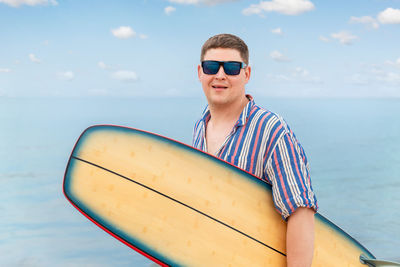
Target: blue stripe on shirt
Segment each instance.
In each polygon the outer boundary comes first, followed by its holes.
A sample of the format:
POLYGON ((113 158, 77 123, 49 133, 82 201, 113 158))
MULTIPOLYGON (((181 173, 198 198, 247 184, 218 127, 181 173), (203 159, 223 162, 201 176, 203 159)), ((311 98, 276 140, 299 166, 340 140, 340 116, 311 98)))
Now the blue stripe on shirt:
MULTIPOLYGON (((274 204, 279 212, 285 220, 299 207, 308 207, 317 210, 318 206, 316 198, 312 188, 309 173, 309 165, 304 150, 287 124, 280 116, 257 106, 251 96, 247 96, 251 99, 242 112, 232 131, 227 137, 220 149, 216 151, 216 156, 239 167, 271 184, 273 191, 274 204)), ((206 151, 207 147, 205 141, 206 125, 210 117, 210 112, 207 106, 203 112, 202 118, 195 123, 192 145, 201 150, 206 151)))

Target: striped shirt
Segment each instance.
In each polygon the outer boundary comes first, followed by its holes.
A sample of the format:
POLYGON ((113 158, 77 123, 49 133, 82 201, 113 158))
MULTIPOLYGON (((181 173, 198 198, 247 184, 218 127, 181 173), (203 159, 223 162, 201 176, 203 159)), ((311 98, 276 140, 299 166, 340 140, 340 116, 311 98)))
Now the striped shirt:
MULTIPOLYGON (((318 206, 312 187, 309 172, 309 165, 304 150, 287 124, 280 116, 257 106, 251 96, 247 95, 250 100, 245 107, 238 119, 231 132, 226 138, 224 142, 215 155, 221 159, 241 168, 267 182, 272 185, 273 198, 276 209, 282 216, 285 220, 299 207, 305 207, 312 208, 317 212, 318 206)), ((201 150, 207 152, 206 135, 206 126, 211 116, 208 106, 207 106, 200 120, 195 123, 192 146, 201 150)))

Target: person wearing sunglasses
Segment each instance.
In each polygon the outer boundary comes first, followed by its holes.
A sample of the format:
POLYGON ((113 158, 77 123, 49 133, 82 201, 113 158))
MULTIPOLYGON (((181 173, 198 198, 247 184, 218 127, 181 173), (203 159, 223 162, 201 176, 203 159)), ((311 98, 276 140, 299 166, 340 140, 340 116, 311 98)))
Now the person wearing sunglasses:
POLYGON ((309 165, 304 150, 283 118, 276 114, 258 106, 251 95, 246 94, 245 87, 251 77, 251 68, 248 64, 249 58, 248 46, 239 37, 229 34, 219 34, 208 39, 201 48, 201 63, 198 67, 198 76, 208 103, 201 117, 195 124, 192 145, 199 149, 222 159, 258 177, 272 185, 273 196, 275 207, 287 223, 286 246, 287 266, 310 266, 312 261, 314 245, 314 215, 318 208, 317 200, 313 191, 309 174, 309 165))

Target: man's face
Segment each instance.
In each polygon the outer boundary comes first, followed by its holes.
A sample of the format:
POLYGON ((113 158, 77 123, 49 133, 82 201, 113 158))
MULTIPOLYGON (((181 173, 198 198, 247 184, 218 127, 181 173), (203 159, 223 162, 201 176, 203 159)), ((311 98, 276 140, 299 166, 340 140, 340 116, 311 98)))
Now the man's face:
MULTIPOLYGON (((251 70, 249 66, 244 69, 242 69, 238 75, 226 75, 222 66, 221 66, 218 72, 214 75, 209 75, 204 73, 200 64, 198 67, 198 76, 202 86, 209 105, 219 106, 224 105, 229 105, 242 102, 245 95, 245 84, 249 81, 251 70)), ((243 61, 238 50, 226 48, 218 48, 214 49, 209 49, 204 56, 204 60, 227 61, 236 61, 243 62, 243 61)))

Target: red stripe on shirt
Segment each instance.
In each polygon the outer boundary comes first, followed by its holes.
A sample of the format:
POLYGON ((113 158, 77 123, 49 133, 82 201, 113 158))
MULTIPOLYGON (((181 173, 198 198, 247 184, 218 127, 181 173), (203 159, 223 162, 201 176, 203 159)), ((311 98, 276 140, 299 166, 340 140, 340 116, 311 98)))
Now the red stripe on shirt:
POLYGON ((305 192, 306 192, 306 189, 303 182, 302 175, 300 173, 297 162, 295 155, 295 153, 294 149, 293 144, 288 136, 286 136, 288 139, 290 145, 291 151, 293 155, 293 159, 295 164, 295 168, 298 176, 301 183, 301 184, 303 191, 303 196, 306 201, 307 206, 309 203, 308 199, 305 192))
MULTIPOLYGON (((261 119, 259 123, 255 140, 255 141, 254 145, 255 143, 257 146, 262 126, 263 123, 270 113, 266 113, 261 119)), ((256 150, 257 149, 254 149, 252 154, 251 157, 250 172, 254 173, 253 172, 254 158, 256 150)))
POLYGON ((283 180, 283 178, 279 165, 276 153, 276 151, 275 150, 273 154, 274 158, 275 164, 278 174, 279 179, 281 184, 280 185, 284 194, 284 195, 286 199, 287 205, 288 203, 290 210, 291 208, 291 212, 295 212, 294 211, 293 205, 292 205, 287 192, 285 184, 283 180))
MULTIPOLYGON (((244 127, 242 127, 239 137, 237 141, 236 145, 232 158, 231 162, 233 165, 234 159, 236 157, 239 146, 241 142, 241 140, 243 136, 244 132, 246 128, 244 127)), ((249 115, 247 116, 249 117, 253 114, 256 109, 255 106, 254 106, 251 111, 249 115)), ((247 124, 247 121, 246 122, 247 124)))
POLYGON ((270 144, 269 145, 266 151, 266 155, 267 155, 274 140, 276 136, 279 131, 283 126, 284 125, 280 124, 275 131, 271 138, 270 144))

